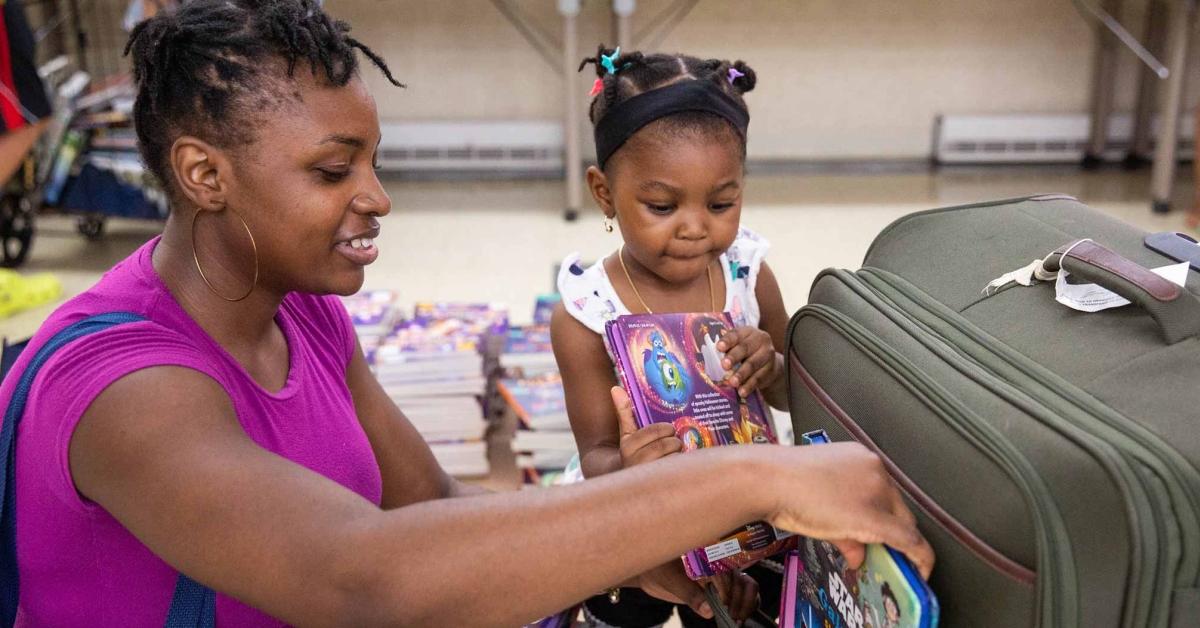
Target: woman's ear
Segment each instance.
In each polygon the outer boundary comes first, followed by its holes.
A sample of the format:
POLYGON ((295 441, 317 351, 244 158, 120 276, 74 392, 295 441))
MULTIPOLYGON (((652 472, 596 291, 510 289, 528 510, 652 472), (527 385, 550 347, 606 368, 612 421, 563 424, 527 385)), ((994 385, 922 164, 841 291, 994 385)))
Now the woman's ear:
POLYGON ((219 149, 200 139, 190 136, 182 136, 175 141, 170 150, 170 164, 179 189, 184 196, 197 207, 208 211, 225 205, 227 192, 225 179, 222 175, 222 167, 228 163, 219 149))
POLYGON ((586 172, 587 184, 590 191, 596 203, 607 218, 614 219, 616 215, 615 206, 606 174, 596 166, 590 166, 586 172))

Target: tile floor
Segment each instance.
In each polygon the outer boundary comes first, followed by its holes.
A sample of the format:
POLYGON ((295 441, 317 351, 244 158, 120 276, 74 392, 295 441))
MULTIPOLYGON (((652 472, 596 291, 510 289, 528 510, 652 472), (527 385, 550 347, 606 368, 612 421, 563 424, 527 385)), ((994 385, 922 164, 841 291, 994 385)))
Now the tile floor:
MULTIPOLYGON (((419 182, 392 180, 387 182, 395 210, 383 220, 379 260, 367 271, 366 288, 399 288, 405 300, 479 300, 509 303, 517 323, 529 318, 536 295, 552 290, 554 266, 568 253, 579 250, 587 260, 601 257, 620 245, 619 235, 604 233, 600 215, 588 202, 580 219, 570 224, 562 219, 563 185, 555 181, 493 182, 419 182)), ((1154 216, 1147 207, 1148 173, 1113 170, 1083 173, 1075 168, 948 169, 933 173, 844 175, 750 175, 742 221, 774 243, 768 259, 780 281, 786 305, 792 310, 803 304, 813 276, 828 266, 856 268, 874 235, 893 220, 909 212, 940 206, 1049 192, 1064 192, 1148 230, 1184 229, 1183 211, 1154 216)), ((39 218, 37 240, 24 271, 52 271, 62 279, 67 297, 86 289, 102 272, 157 232, 159 223, 112 220, 102 241, 88 242, 76 234, 71 217, 49 216, 39 218)), ((49 304, 0 321, 0 336, 23 337, 33 332, 55 306, 49 304)), ((1177 199, 1190 199, 1191 178, 1183 174, 1177 192, 1177 199)))

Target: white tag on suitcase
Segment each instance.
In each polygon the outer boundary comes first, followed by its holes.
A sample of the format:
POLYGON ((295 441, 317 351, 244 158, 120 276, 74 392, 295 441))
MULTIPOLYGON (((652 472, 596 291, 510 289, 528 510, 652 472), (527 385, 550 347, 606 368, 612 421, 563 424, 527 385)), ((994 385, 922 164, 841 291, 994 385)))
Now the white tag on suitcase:
MULTIPOLYGON (((1058 273, 1055 289, 1057 301, 1076 310, 1090 313, 1127 305, 1130 301, 1096 284, 1072 284, 1067 282, 1070 273, 1064 269, 1058 273)), ((1182 287, 1186 282, 1189 266, 1187 262, 1150 269, 1156 274, 1182 287)))

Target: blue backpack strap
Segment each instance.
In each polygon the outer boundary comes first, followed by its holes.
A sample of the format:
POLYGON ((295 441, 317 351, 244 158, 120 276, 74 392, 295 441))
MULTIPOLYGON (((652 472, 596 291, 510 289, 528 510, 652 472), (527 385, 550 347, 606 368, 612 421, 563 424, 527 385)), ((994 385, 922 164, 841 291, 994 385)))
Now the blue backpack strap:
MULTIPOLYGON (((141 316, 126 312, 112 312, 89 317, 62 329, 40 348, 21 374, 0 425, 0 626, 14 625, 19 599, 19 574, 16 563, 15 526, 15 452, 17 428, 20 421, 34 381, 39 371, 58 349, 81 337, 108 329, 116 325, 144 320, 141 316)), ((213 592, 180 574, 166 625, 171 627, 210 628, 215 625, 215 596, 213 592)))
POLYGON ((213 591, 180 573, 177 581, 172 601, 165 624, 165 628, 215 628, 215 595, 213 591))

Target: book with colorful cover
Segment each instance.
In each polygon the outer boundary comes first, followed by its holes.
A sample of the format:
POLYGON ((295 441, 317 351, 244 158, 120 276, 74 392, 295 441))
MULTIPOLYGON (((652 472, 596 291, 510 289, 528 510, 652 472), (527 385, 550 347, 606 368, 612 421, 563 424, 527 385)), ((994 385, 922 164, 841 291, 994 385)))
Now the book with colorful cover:
MULTIPOLYGON (((734 327, 729 314, 690 314, 634 315, 621 316, 606 324, 606 341, 615 361, 622 384, 631 397, 639 427, 665 422, 673 424, 686 452, 702 448, 739 444, 778 443, 768 406, 759 393, 741 401, 735 388, 724 384, 723 356, 715 347, 722 333, 734 327)), ((791 548, 794 544, 789 533, 778 531, 765 522, 753 522, 730 533, 714 544, 693 550, 682 558, 689 578, 699 579, 738 569, 791 548)))
POLYGON ((506 331, 504 354, 543 354, 552 355, 553 350, 551 340, 551 335, 549 324, 532 324, 534 325, 513 327, 506 331))
POLYGON ((786 562, 779 628, 937 628, 939 612, 937 599, 907 559, 897 551, 880 544, 867 545, 865 562, 857 569, 850 569, 843 555, 830 543, 801 537, 798 550, 789 554, 786 562))
POLYGON ((356 332, 361 336, 383 336, 392 331, 399 317, 396 292, 389 290, 374 290, 360 292, 352 296, 342 298, 356 332))
MULTIPOLYGON (((850 569, 844 556, 830 543, 800 536, 797 550, 789 553, 785 562, 784 587, 781 597, 780 628, 937 628, 940 612, 937 597, 904 555, 882 544, 867 545, 864 563, 857 569, 850 569)), ((823 429, 802 434, 799 442, 805 446, 831 442, 823 429)))
POLYGON ((565 397, 561 376, 557 373, 550 373, 533 378, 502 378, 499 383, 498 391, 523 425, 531 430, 549 426, 569 429, 565 397))
POLYGON ((478 336, 504 335, 508 328, 508 309, 498 304, 471 303, 419 302, 414 306, 413 321, 419 324, 427 324, 433 322, 455 321, 478 336))
POLYGON ((556 293, 554 294, 541 295, 537 297, 533 317, 533 323, 536 325, 549 325, 555 307, 561 300, 561 295, 556 293))

